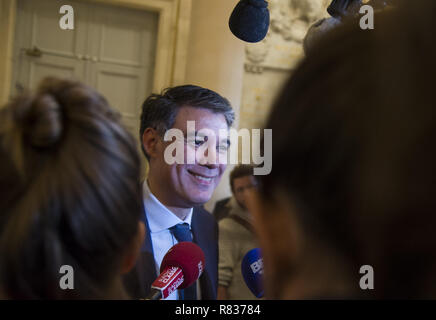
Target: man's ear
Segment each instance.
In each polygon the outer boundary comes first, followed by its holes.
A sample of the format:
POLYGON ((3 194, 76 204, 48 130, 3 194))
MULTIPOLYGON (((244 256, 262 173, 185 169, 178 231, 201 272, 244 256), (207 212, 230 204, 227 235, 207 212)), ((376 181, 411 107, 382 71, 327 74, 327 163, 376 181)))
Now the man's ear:
POLYGON ((141 249, 141 247, 145 237, 145 226, 143 222, 139 220, 138 225, 138 229, 136 234, 132 240, 130 245, 127 249, 122 261, 121 268, 120 272, 122 275, 128 273, 135 265, 141 249))
POLYGON ((151 158, 156 157, 158 153, 157 148, 159 140, 160 142, 160 137, 158 133, 155 129, 149 127, 149 128, 145 129, 145 130, 142 136, 142 144, 145 151, 149 156, 151 158))

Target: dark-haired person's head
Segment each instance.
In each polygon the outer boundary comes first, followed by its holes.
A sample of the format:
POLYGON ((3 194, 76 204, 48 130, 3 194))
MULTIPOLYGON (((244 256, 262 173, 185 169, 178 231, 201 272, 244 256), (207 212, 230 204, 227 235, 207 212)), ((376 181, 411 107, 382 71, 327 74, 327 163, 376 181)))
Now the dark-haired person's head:
POLYGON ((121 284, 120 275, 127 272, 134 266, 145 228, 140 220, 142 212, 140 173, 140 160, 134 139, 121 125, 118 115, 109 106, 106 100, 91 88, 77 82, 46 77, 35 94, 22 95, 0 110, 0 289, 8 299, 83 299, 122 298, 124 294, 121 284))
POLYGON ((250 191, 255 189, 257 185, 257 181, 253 173, 253 165, 241 164, 234 167, 230 174, 230 184, 232 192, 237 202, 243 209, 247 209, 247 205, 248 195, 250 191))
POLYGON ((217 93, 211 90, 192 85, 184 85, 167 89, 161 94, 154 94, 147 98, 142 107, 140 134, 143 151, 149 162, 148 183, 153 194, 167 207, 180 208, 191 208, 198 205, 202 205, 210 199, 227 165, 218 159, 219 153, 226 150, 228 146, 228 131, 234 120, 234 113, 228 101, 217 93), (166 150, 175 140, 165 141, 164 136, 168 129, 178 129, 182 134, 182 141, 177 150, 172 150, 170 153, 183 151, 183 163, 170 163, 166 157, 166 150), (216 149, 215 156, 211 162, 207 151, 203 153, 198 149, 211 142, 215 144, 216 149), (207 129, 215 136, 210 139, 206 138, 198 139, 198 133, 207 129), (191 120, 195 127, 195 136, 192 140, 188 135, 188 124, 191 120), (188 153, 192 154, 197 153, 194 161, 188 161, 188 153), (220 135, 220 131, 225 132, 225 135, 220 135))
POLYGON ((263 249, 267 284, 267 294, 272 298, 436 298, 436 234, 434 230, 436 223, 436 113, 434 93, 434 76, 436 72, 436 45, 433 35, 436 25, 436 2, 423 0, 406 7, 401 7, 375 15, 375 30, 361 30, 357 19, 340 27, 316 44, 295 72, 277 99, 266 126, 274 131, 273 150, 274 168, 270 175, 260 177, 261 193, 250 201, 249 209, 254 214, 263 249), (368 270, 360 274, 360 268, 366 265, 372 266, 368 270))

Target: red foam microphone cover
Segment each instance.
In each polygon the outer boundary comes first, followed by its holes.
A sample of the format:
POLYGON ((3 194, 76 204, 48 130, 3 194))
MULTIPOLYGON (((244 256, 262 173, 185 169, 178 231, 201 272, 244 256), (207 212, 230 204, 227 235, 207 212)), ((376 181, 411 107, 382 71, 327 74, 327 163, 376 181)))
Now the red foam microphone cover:
POLYGON ((200 276, 204 270, 205 262, 205 258, 204 254, 202 250, 199 246, 192 242, 179 242, 170 249, 164 257, 160 268, 160 272, 162 272, 168 267, 177 267, 181 268, 184 276, 184 281, 179 287, 179 289, 183 289, 189 286, 195 282, 200 276))

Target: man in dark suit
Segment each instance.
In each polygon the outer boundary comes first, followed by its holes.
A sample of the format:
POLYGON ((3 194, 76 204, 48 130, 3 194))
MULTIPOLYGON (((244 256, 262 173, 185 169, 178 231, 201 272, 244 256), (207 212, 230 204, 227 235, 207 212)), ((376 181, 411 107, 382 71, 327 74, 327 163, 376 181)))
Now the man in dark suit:
POLYGON ((124 279, 126 289, 132 298, 144 298, 149 294, 151 284, 159 274, 160 265, 165 254, 172 246, 181 241, 193 241, 204 251, 206 263, 204 273, 195 284, 185 289, 173 293, 168 299, 216 299, 217 288, 218 238, 217 224, 213 216, 200 207, 210 199, 226 167, 229 129, 234 120, 234 113, 228 101, 214 91, 191 85, 168 88, 160 95, 154 94, 147 98, 142 107, 140 135, 143 151, 149 163, 149 170, 147 178, 143 184, 143 196, 145 211, 143 218, 146 228, 146 237, 136 266, 124 279))

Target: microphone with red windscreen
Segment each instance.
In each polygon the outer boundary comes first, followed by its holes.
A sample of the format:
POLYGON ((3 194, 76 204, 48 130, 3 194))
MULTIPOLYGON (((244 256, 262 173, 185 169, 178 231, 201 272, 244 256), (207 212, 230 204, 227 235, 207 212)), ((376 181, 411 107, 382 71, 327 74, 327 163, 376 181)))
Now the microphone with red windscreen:
POLYGON ((179 242, 170 249, 163 258, 160 269, 160 274, 156 280, 152 284, 150 293, 146 299, 151 300, 165 299, 176 290, 186 288, 195 283, 204 270, 205 262, 205 257, 203 252, 200 247, 192 242, 179 242))

